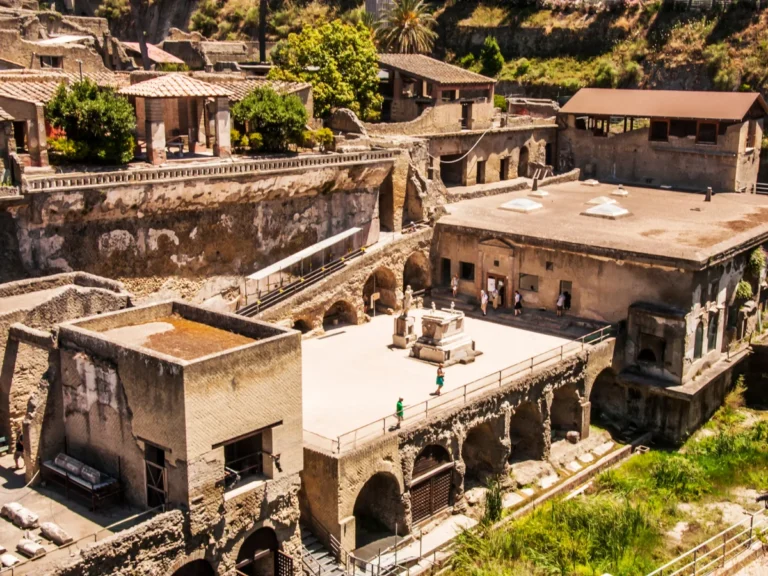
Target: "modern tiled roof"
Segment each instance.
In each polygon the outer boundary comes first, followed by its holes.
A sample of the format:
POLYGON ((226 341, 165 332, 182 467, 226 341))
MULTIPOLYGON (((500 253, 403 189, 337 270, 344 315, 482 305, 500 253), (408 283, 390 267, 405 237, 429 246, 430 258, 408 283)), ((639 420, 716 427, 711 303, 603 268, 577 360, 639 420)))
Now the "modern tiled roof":
POLYGON ((48 81, 47 82, 24 81, 10 82, 0 82, 0 97, 4 97, 25 102, 44 104, 50 101, 61 83, 48 81))
MULTIPOLYGON (((184 61, 177 57, 153 45, 148 43, 147 46, 148 55, 150 60, 156 63, 163 63, 184 64, 184 61)), ((122 42, 122 45, 129 51, 140 55, 141 52, 139 42, 122 42)))
POLYGON ((419 54, 378 54, 380 64, 409 74, 418 78, 445 84, 482 84, 495 83, 494 79, 480 75, 456 66, 419 54))
POLYGON ((238 81, 222 84, 231 91, 230 101, 235 102, 243 100, 250 92, 259 87, 270 87, 279 94, 292 94, 311 85, 308 83, 280 81, 269 80, 261 78, 238 81))
MULTIPOLYGON (((130 77, 128 73, 117 73, 108 71, 102 72, 84 72, 82 76, 91 80, 101 87, 109 87, 118 89, 130 86, 130 77)), ((71 84, 80 80, 80 74, 77 72, 68 72, 64 73, 71 84)))
POLYGON ((0 121, 13 121, 14 117, 7 113, 4 109, 0 108, 0 121))
POLYGON ((768 107, 760 94, 753 92, 715 92, 660 90, 636 90, 614 89, 582 88, 559 110, 563 114, 572 114, 602 116, 615 116, 721 120, 742 121, 756 103, 768 114, 768 107))
POLYGON ((231 96, 231 91, 221 86, 204 82, 187 75, 173 73, 161 76, 129 86, 120 90, 120 94, 148 98, 166 98, 231 96))

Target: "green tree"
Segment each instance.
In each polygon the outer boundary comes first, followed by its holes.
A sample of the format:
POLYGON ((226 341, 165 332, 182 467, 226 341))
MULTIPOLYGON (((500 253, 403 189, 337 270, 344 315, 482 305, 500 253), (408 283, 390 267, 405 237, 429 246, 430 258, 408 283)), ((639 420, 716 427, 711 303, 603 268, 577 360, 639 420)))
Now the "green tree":
POLYGON ((244 99, 233 106, 232 113, 235 120, 241 124, 247 125, 252 139, 253 133, 260 134, 261 138, 260 146, 262 150, 270 152, 282 152, 287 150, 291 144, 297 145, 303 143, 303 136, 308 117, 307 113, 300 99, 294 95, 279 95, 272 88, 263 87, 252 90, 244 99))
POLYGON ((349 108, 365 121, 378 118, 382 100, 379 93, 378 56, 369 30, 361 23, 355 26, 345 24, 338 19, 318 27, 306 27, 298 34, 290 34, 287 40, 280 43, 271 54, 274 66, 269 75, 272 80, 303 81, 312 83, 315 114, 320 117, 327 116, 333 108, 349 108))
POLYGON ((219 28, 218 20, 219 6, 217 0, 203 0, 199 5, 197 10, 191 15, 190 22, 190 29, 199 33, 208 38, 215 36, 219 28))
POLYGON ((127 163, 133 158, 134 142, 134 133, 136 122, 133 108, 126 98, 118 95, 110 88, 100 88, 92 80, 84 79, 68 87, 62 83, 54 97, 45 107, 46 118, 51 125, 64 131, 67 139, 77 145, 85 159, 102 163, 127 163))
POLYGON ((480 53, 480 59, 482 66, 481 70, 482 74, 493 77, 497 75, 502 69, 505 62, 498 43, 495 38, 487 35, 480 53))
POLYGON ((383 46, 391 52, 404 53, 426 53, 432 50, 437 34, 434 30, 436 21, 423 0, 396 0, 381 24, 380 34, 383 46))
POLYGON ((95 12, 95 16, 106 18, 110 23, 115 21, 128 14, 131 9, 128 0, 104 0, 95 12))

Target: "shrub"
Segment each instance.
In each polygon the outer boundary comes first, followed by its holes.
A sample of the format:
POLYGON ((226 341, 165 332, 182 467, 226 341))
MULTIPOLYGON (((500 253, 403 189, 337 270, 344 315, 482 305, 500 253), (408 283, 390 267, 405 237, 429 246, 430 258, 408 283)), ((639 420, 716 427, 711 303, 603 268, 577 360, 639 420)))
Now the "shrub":
POLYGON ((525 58, 519 58, 515 63, 515 76, 517 77, 525 75, 529 70, 531 65, 529 60, 525 58))
POLYGON ((681 455, 673 455, 668 457, 662 457, 651 465, 651 476, 657 488, 666 489, 682 499, 697 498, 707 491, 707 479, 703 469, 695 462, 681 455))
POLYGON ((302 144, 301 144, 304 148, 313 149, 317 144, 315 137, 315 132, 311 130, 304 130, 302 137, 302 144))
POLYGON ((249 147, 252 152, 257 152, 261 150, 263 146, 263 139, 261 134, 256 132, 252 132, 248 137, 249 141, 249 147))
POLYGON ((129 0, 104 0, 95 11, 95 16, 104 18, 111 22, 115 21, 126 15, 130 12, 129 0))
POLYGON ((486 37, 482 48, 480 52, 481 72, 485 75, 495 77, 502 69, 504 65, 504 59, 501 53, 498 43, 494 37, 486 37))
POLYGON ((498 94, 494 94, 494 107, 500 109, 505 112, 507 109, 507 104, 505 96, 498 94))
POLYGON ((738 284, 735 291, 735 295, 737 299, 747 300, 753 298, 753 292, 751 284, 745 280, 741 280, 738 284))
POLYGON ((320 147, 323 152, 332 148, 335 140, 333 132, 330 128, 325 127, 319 129, 315 131, 315 139, 317 143, 320 147))
POLYGON ((77 142, 69 140, 65 137, 52 138, 48 142, 48 148, 54 161, 59 159, 71 162, 83 161, 87 158, 90 151, 86 142, 77 142))
POLYGON ((472 68, 476 62, 474 54, 468 53, 460 59, 458 63, 462 67, 466 69, 472 68))
POLYGON ((231 128, 230 133, 230 141, 236 146, 238 145, 241 139, 241 135, 240 131, 235 128, 231 128))
POLYGON ((53 127, 63 130, 68 141, 81 144, 77 154, 86 153, 83 159, 103 163, 127 163, 133 158, 134 144, 135 117, 133 107, 124 97, 117 95, 112 88, 100 88, 90 80, 87 79, 74 83, 69 87, 62 83, 53 98, 45 107, 46 118, 53 127))
POLYGON ((282 152, 288 150, 291 145, 301 145, 307 118, 307 112, 299 98, 294 95, 278 95, 273 89, 266 87, 260 87, 255 89, 242 100, 232 107, 232 116, 237 122, 255 129, 261 136, 263 150, 270 152, 282 152))
POLYGON ((184 63, 160 63, 156 65, 156 70, 167 72, 181 72, 188 71, 189 69, 188 65, 184 63))
POLYGON ((622 83, 627 84, 635 84, 639 83, 643 76, 643 69, 641 65, 634 61, 630 61, 625 63, 622 75, 622 83))
POLYGON ((619 75, 614 64, 609 60, 601 60, 597 65, 594 78, 594 84, 599 87, 616 87, 619 79, 619 75))
POLYGON ((219 12, 219 7, 216 0, 204 0, 198 5, 198 9, 191 15, 190 22, 190 30, 196 31, 206 37, 211 38, 219 31, 219 25, 217 21, 217 17, 219 12))
POLYGON ((489 524, 497 522, 501 517, 503 509, 502 500, 502 490, 498 480, 494 479, 488 482, 487 489, 485 496, 485 505, 483 518, 483 522, 489 524))
POLYGON ((766 258, 765 251, 760 247, 756 247, 750 254, 747 264, 747 270, 754 276, 759 276, 760 272, 766 265, 766 258))

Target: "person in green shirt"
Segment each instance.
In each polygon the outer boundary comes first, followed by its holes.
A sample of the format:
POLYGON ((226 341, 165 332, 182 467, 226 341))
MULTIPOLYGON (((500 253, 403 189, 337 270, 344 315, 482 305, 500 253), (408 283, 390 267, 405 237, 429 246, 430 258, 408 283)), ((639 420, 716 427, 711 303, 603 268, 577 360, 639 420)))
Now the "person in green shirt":
POLYGON ((399 396, 399 399, 396 405, 396 410, 397 424, 394 428, 399 429, 404 416, 404 411, 403 398, 399 396))

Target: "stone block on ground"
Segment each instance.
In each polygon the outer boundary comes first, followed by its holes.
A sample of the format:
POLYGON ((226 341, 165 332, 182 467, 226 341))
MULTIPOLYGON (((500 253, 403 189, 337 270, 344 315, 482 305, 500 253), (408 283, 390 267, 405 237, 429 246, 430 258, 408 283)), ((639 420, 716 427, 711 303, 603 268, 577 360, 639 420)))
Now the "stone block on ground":
POLYGON ((60 546, 72 542, 73 538, 68 533, 55 523, 51 522, 43 522, 40 526, 42 536, 48 540, 60 546))
POLYGON ((20 559, 14 555, 9 553, 0 554, 0 563, 4 567, 10 567, 20 562, 20 559))
POLYGON ((23 529, 37 528, 39 519, 38 515, 32 512, 16 502, 12 502, 3 506, 0 510, 0 515, 9 520, 15 525, 23 529))
POLYGON ((502 502, 502 507, 506 509, 515 506, 526 499, 521 495, 515 492, 510 492, 503 495, 502 502))
POLYGON ((589 464, 595 460, 594 456, 590 453, 581 454, 578 458, 579 461, 585 464, 589 464))
POLYGON ((554 469, 550 463, 546 461, 532 460, 520 462, 512 464, 512 474, 518 486, 532 485, 539 479, 554 473, 554 469))
POLYGON ((552 474, 539 479, 538 484, 540 488, 545 490, 551 487, 559 481, 559 476, 556 474, 552 474))
POLYGON ((580 435, 579 432, 575 431, 569 431, 566 435, 566 439, 569 443, 574 444, 578 443, 580 439, 580 435))
POLYGON ((518 491, 522 494, 527 498, 531 497, 535 494, 535 490, 531 488, 523 488, 518 491))
POLYGON ((593 449, 593 451, 596 455, 601 457, 603 456, 612 450, 615 444, 611 440, 600 445, 593 449))
POLYGON ((578 462, 574 461, 573 461, 566 465, 566 469, 569 471, 574 473, 579 471, 583 468, 582 467, 578 462))
POLYGON ((36 558, 46 554, 44 547, 38 543, 23 537, 18 543, 16 547, 17 551, 30 558, 36 558))

